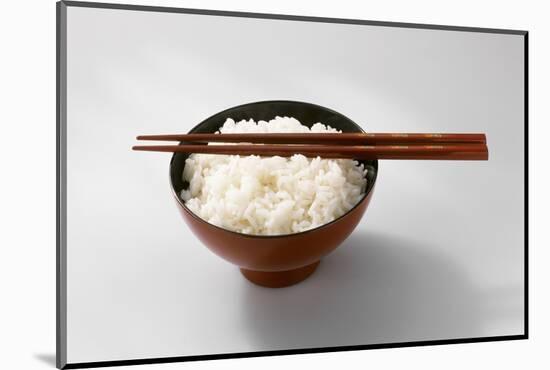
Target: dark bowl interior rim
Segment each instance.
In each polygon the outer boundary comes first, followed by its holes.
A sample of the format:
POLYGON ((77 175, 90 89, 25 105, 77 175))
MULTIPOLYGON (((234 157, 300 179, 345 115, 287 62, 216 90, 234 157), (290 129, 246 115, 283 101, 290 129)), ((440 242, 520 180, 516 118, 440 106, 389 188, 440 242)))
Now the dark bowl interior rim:
MULTIPOLYGON (((287 238, 294 237, 313 232, 323 228, 328 227, 332 224, 337 222, 350 213, 364 202, 369 194, 373 191, 378 174, 378 161, 375 159, 374 174, 370 187, 367 183, 367 189, 361 199, 349 210, 342 215, 327 223, 307 230, 296 233, 268 235, 261 235, 247 234, 227 229, 213 224, 203 219, 188 208, 184 202, 176 191, 170 174, 170 170, 177 153, 174 153, 171 158, 169 169, 169 180, 172 194, 187 213, 200 222, 225 232, 233 233, 241 237, 256 239, 287 238)), ((253 102, 231 107, 210 116, 199 123, 192 128, 188 133, 193 133, 205 122, 217 116, 235 109, 256 105, 267 104, 286 103, 307 105, 326 110, 345 118, 357 127, 361 132, 365 132, 362 127, 346 116, 332 109, 312 103, 299 101, 287 100, 268 100, 264 101, 253 102)))

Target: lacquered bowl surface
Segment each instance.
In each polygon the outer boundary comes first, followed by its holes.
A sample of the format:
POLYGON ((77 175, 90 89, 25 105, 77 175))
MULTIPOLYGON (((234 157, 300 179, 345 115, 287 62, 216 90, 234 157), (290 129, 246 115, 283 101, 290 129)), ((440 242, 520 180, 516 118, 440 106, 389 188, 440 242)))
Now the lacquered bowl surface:
MULTIPOLYGON (((227 261, 240 267, 245 277, 257 284, 272 287, 280 287, 294 284, 306 278, 314 271, 320 259, 338 247, 351 233, 364 215, 373 193, 378 170, 378 160, 359 161, 368 169, 367 179, 368 183, 364 197, 356 206, 339 218, 327 224, 301 233, 270 236, 256 236, 230 231, 211 224, 200 218, 187 208, 178 194, 189 185, 181 179, 188 153, 175 153, 170 160, 170 181, 174 197, 183 218, 193 232, 207 248, 227 261)), ((213 133, 220 128, 228 117, 238 121, 244 119, 269 120, 277 116, 287 116, 296 118, 303 124, 310 127, 317 121, 346 132, 363 132, 360 126, 341 114, 325 107, 309 103, 290 101, 266 101, 242 105, 227 109, 208 118, 192 129, 189 133, 213 133)))

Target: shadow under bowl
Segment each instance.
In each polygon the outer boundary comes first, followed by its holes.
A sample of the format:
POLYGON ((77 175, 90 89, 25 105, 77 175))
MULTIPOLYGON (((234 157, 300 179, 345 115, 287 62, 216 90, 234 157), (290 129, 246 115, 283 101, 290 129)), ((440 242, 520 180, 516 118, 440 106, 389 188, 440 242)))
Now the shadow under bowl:
MULTIPOLYGON (((360 160, 367 170, 367 187, 363 198, 347 213, 327 224, 299 233, 279 235, 251 235, 227 230, 207 222, 188 209, 180 196, 181 191, 190 185, 183 181, 182 175, 188 153, 174 153, 170 163, 170 184, 181 215, 190 228, 203 244, 213 252, 227 261, 240 267, 242 274, 249 280, 258 285, 269 287, 283 287, 295 284, 305 279, 314 272, 321 258, 337 248, 352 232, 359 222, 366 210, 372 196, 377 176, 378 160, 360 160)), ((263 101, 233 107, 211 116, 193 128, 189 133, 212 133, 217 131, 229 117, 237 121, 250 119, 267 121, 277 116, 286 116, 295 118, 308 127, 319 122, 345 132, 365 132, 357 124, 336 111, 310 103, 291 101, 263 101)))

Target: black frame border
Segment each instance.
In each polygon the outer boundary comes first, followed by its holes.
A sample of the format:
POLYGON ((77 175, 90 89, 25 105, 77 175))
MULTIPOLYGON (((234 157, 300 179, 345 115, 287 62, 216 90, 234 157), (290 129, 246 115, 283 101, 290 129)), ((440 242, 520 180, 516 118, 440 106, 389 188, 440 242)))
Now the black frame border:
POLYGON ((92 2, 70 1, 61 0, 56 3, 56 177, 56 367, 60 369, 72 369, 166 363, 271 356, 393 348, 519 340, 529 339, 529 280, 528 258, 529 208, 528 204, 529 144, 528 116, 529 106, 528 92, 529 84, 528 31, 524 30, 501 29, 413 23, 391 22, 291 15, 211 10, 92 2), (74 363, 67 363, 67 347, 66 288, 67 284, 66 247, 66 109, 67 7, 80 7, 155 12, 179 13, 231 17, 347 24, 420 29, 517 35, 523 36, 524 40, 524 257, 524 334, 515 335, 450 339, 344 346, 282 350, 230 353, 207 355, 166 357, 74 363))

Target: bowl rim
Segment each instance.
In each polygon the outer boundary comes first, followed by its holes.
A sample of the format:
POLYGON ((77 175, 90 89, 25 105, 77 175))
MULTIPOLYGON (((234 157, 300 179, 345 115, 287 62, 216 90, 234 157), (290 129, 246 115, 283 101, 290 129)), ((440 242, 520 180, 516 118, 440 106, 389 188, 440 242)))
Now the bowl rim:
MULTIPOLYGON (((174 153, 171 158, 169 166, 169 181, 172 194, 182 209, 195 219, 202 223, 220 230, 220 231, 234 234, 241 237, 256 239, 269 239, 295 237, 320 230, 329 226, 339 221, 348 215, 366 201, 369 196, 373 191, 375 186, 379 171, 378 160, 374 160, 375 173, 372 181, 372 185, 367 185, 367 190, 359 201, 350 209, 342 215, 327 223, 319 226, 296 233, 269 235, 263 235, 247 234, 227 229, 211 223, 203 219, 188 208, 180 196, 175 190, 171 175, 171 170, 174 159, 177 153, 174 153)), ((241 108, 247 106, 264 104, 269 103, 294 103, 312 106, 323 109, 343 117, 357 127, 361 132, 365 132, 362 127, 348 117, 330 108, 309 102, 290 100, 264 100, 233 106, 211 115, 194 126, 188 133, 192 133, 197 129, 205 122, 216 116, 237 108, 241 108)))

